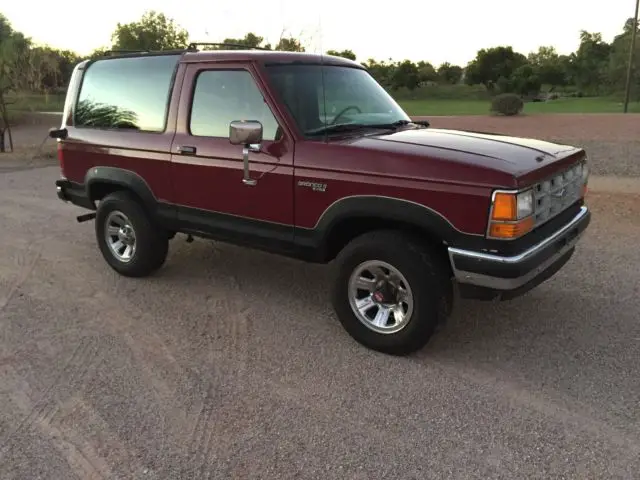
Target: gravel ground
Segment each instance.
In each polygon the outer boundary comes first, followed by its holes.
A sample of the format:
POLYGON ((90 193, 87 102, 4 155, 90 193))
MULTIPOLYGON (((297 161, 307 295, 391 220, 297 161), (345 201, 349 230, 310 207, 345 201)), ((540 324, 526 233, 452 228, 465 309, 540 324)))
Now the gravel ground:
MULTIPOLYGON (((633 182, 621 189, 616 178, 598 179, 589 199, 595 218, 576 255, 558 275, 521 299, 500 304, 465 301, 458 305, 450 322, 421 353, 408 358, 393 358, 364 349, 348 338, 333 315, 327 298, 328 268, 203 240, 188 244, 176 237, 166 267, 153 278, 138 280, 120 278, 105 265, 95 245, 92 223, 76 224, 74 216, 81 210, 57 201, 52 186, 59 173, 56 167, 18 169, 7 161, 0 175, 0 438, 0 477, 4 479, 140 478, 151 479, 204 478, 434 479, 451 478, 637 478, 640 470, 640 282, 637 275, 640 262, 640 193, 633 182)), ((621 171, 626 160, 611 152, 610 166, 621 171)))

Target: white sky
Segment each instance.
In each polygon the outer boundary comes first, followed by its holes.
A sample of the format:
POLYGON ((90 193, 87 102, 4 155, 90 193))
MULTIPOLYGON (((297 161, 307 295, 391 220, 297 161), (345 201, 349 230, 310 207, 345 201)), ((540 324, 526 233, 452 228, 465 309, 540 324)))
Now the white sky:
POLYGON ((602 33, 607 42, 620 32, 626 19, 633 16, 635 0, 609 0, 605 2, 585 0, 539 0, 532 2, 513 0, 425 0, 403 1, 325 0, 321 1, 295 0, 113 0, 107 2, 80 0, 66 0, 61 11, 54 2, 6 0, 0 10, 11 22, 13 26, 37 42, 74 50, 83 54, 108 43, 117 22, 125 23, 136 20, 149 8, 163 12, 189 31, 191 41, 221 41, 226 37, 240 37, 251 31, 275 43, 284 29, 290 34, 302 39, 308 51, 351 48, 361 62, 369 58, 403 60, 427 60, 437 65, 445 61, 462 65, 474 57, 479 48, 501 45, 512 45, 516 50, 526 54, 541 45, 553 45, 562 53, 569 53, 578 46, 580 29, 602 33))

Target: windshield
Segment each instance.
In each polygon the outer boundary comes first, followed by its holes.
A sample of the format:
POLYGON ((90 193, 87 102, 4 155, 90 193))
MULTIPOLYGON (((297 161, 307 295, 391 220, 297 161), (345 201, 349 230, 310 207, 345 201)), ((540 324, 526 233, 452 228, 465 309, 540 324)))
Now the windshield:
POLYGON ((395 101, 373 78, 366 70, 346 66, 318 65, 289 65, 267 65, 267 71, 272 85, 286 105, 301 131, 307 136, 312 137, 329 130, 325 127, 339 125, 350 125, 375 126, 404 123, 411 120, 395 101))

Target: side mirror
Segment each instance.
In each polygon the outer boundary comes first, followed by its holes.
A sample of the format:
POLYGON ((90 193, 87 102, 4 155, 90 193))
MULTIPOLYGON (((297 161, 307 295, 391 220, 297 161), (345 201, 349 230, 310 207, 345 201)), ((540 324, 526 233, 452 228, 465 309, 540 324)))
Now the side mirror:
POLYGON ((231 121, 229 129, 229 139, 231 144, 247 146, 253 144, 258 144, 262 143, 263 129, 261 122, 253 120, 249 120, 245 121, 231 121))
POLYGON ((246 121, 231 121, 229 129, 229 140, 231 144, 243 146, 243 155, 244 171, 243 182, 245 185, 254 186, 257 184, 257 180, 250 178, 249 169, 249 151, 259 151, 262 140, 263 132, 263 127, 260 121, 248 120, 246 121))
POLYGON ((66 139, 68 132, 66 128, 55 128, 55 127, 49 129, 48 134, 49 138, 55 139, 59 140, 66 139))

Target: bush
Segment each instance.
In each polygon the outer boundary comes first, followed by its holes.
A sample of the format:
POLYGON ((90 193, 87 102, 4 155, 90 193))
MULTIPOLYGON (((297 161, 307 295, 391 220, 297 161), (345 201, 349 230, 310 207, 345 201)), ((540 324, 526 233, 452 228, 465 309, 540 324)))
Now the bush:
POLYGON ((491 109, 492 112, 508 116, 512 116, 520 114, 522 111, 524 104, 523 100, 518 95, 510 93, 503 94, 499 94, 492 99, 491 109))

